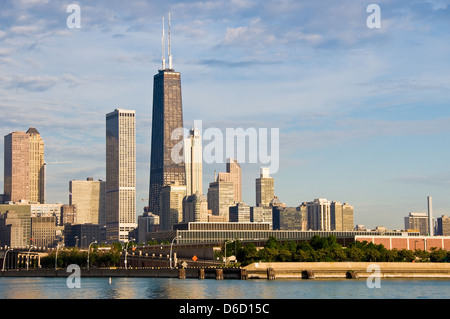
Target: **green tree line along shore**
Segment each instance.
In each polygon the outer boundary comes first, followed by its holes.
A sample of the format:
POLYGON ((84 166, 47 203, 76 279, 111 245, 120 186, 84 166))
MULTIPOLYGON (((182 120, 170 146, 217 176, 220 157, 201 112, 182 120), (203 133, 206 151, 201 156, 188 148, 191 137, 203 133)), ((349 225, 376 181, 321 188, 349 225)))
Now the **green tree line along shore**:
MULTIPOLYGON (((238 240, 225 242, 220 252, 214 256, 220 260, 226 252, 227 257, 236 256, 237 262, 232 265, 246 266, 254 262, 414 262, 450 262, 450 251, 432 248, 431 251, 419 250, 396 249, 390 250, 381 245, 376 245, 372 243, 355 241, 344 247, 337 242, 336 237, 331 235, 327 237, 314 236, 311 240, 299 243, 292 241, 277 241, 274 237, 269 238, 263 247, 258 249, 254 243, 244 244, 238 240)), ((114 243, 110 250, 102 250, 94 244, 89 254, 89 261, 90 267, 118 267, 120 258, 124 248, 120 243, 114 243)), ((71 264, 77 264, 81 267, 87 267, 88 251, 73 248, 58 250, 57 267, 66 267, 71 264)), ((41 259, 41 265, 45 268, 55 268, 55 251, 47 256, 41 259)), ((148 245, 154 245, 159 243, 149 241, 148 245)), ((133 249, 133 244, 128 247, 129 252, 133 249)))

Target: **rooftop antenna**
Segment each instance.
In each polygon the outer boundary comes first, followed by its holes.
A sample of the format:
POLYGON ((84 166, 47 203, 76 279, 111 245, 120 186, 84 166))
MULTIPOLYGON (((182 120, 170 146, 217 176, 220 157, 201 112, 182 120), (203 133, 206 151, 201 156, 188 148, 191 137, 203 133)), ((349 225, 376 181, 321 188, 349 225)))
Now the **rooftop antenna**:
POLYGON ((162 31, 162 69, 163 71, 166 67, 165 54, 165 35, 164 20, 164 16, 162 19, 163 28, 162 31))
POLYGON ((168 42, 168 51, 169 65, 169 69, 173 69, 172 61, 171 48, 171 26, 170 11, 169 14, 169 18, 168 25, 169 29, 168 34, 169 37, 168 42))

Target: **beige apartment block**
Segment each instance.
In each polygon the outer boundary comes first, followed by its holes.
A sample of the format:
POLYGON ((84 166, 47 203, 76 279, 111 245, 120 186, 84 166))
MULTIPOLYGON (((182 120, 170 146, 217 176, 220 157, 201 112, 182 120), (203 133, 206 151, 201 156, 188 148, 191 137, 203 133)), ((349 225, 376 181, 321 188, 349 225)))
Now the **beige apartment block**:
POLYGON ((330 206, 331 212, 331 230, 340 231, 350 231, 354 229, 353 222, 354 222, 353 213, 354 208, 347 203, 343 203, 335 201, 332 201, 330 206))
POLYGON ((271 202, 275 195, 274 192, 274 179, 269 176, 269 168, 261 168, 260 177, 256 179, 256 206, 269 207, 271 202))
POLYGON ((86 181, 74 180, 69 182, 69 205, 76 205, 76 224, 83 224, 88 223, 97 224, 103 227, 106 223, 105 218, 106 205, 105 196, 106 195, 105 190, 106 182, 101 180, 95 181, 89 177, 86 181))
POLYGON ((160 214, 161 230, 172 230, 173 225, 183 222, 183 199, 186 195, 186 185, 181 185, 177 182, 173 182, 175 183, 169 185, 165 185, 161 190, 160 197, 160 206, 161 212, 160 214))
POLYGON ((32 245, 38 247, 53 247, 55 240, 56 236, 55 217, 31 217, 32 241, 32 245))
POLYGON ((219 175, 219 177, 216 181, 209 184, 208 192, 207 196, 208 208, 212 211, 212 215, 221 216, 223 217, 225 221, 229 221, 229 207, 235 205, 235 201, 234 197, 235 193, 234 183, 230 181, 226 180, 221 180, 219 175))
POLYGON ((239 163, 235 159, 230 158, 227 160, 226 169, 228 174, 229 172, 232 183, 233 181, 234 193, 234 201, 237 202, 241 202, 242 200, 242 192, 241 175, 242 175, 241 171, 241 167, 239 163))
POLYGON ((206 196, 198 192, 192 195, 186 196, 183 200, 183 223, 194 222, 208 222, 208 205, 206 196))

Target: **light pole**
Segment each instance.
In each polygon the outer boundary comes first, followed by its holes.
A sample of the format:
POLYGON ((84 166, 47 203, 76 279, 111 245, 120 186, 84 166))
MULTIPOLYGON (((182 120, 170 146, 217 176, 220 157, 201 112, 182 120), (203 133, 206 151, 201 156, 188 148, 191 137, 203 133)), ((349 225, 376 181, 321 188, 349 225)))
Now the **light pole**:
POLYGON ((95 243, 97 243, 96 239, 95 241, 89 244, 88 249, 87 265, 87 269, 89 269, 89 260, 90 246, 95 243))
POLYGON ((27 272, 29 269, 29 257, 31 249, 35 247, 33 246, 31 246, 28 251, 27 258, 27 272))
POLYGON ((5 266, 7 253, 12 249, 10 248, 9 247, 5 253, 3 261, 3 264, 2 271, 5 271, 5 266))
POLYGON ((169 259, 170 263, 170 267, 172 270, 172 248, 174 240, 175 240, 176 238, 178 243, 178 238, 181 238, 181 235, 177 235, 179 236, 174 237, 171 243, 170 252, 169 259))
POLYGON ((135 239, 133 238, 129 238, 131 239, 127 242, 125 250, 125 257, 124 261, 125 269, 127 269, 127 256, 128 244, 133 240, 135 239))
POLYGON ((58 253, 59 243, 58 243, 56 248, 55 263, 55 270, 57 270, 57 259, 58 253))
POLYGON ((223 260, 225 267, 226 265, 226 244, 228 240, 225 240, 224 243, 224 249, 225 253, 224 251, 224 256, 223 260))

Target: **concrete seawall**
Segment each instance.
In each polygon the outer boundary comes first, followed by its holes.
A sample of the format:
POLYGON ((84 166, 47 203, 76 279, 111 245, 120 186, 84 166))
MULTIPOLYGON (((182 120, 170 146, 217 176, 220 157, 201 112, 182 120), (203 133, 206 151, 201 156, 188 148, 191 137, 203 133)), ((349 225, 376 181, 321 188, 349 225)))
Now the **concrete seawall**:
MULTIPOLYGON (((223 279, 266 279, 270 280, 281 279, 299 279, 328 278, 332 279, 345 278, 366 278, 375 274, 383 278, 437 278, 450 279, 450 263, 378 263, 356 262, 314 262, 306 263, 286 262, 270 263, 260 262, 241 268, 217 268, 213 267, 199 268, 189 268, 173 269, 161 267, 149 268, 135 268, 131 269, 117 268, 113 269, 103 268, 80 269, 80 277, 135 277, 158 278, 175 278, 184 279, 189 278, 222 280, 223 279)), ((14 270, 0 271, 0 277, 67 277, 74 273, 65 269, 35 269, 25 270, 14 270)))
POLYGON ((380 277, 387 278, 450 278, 450 263, 407 263, 383 262, 379 263, 359 262, 282 262, 268 263, 262 262, 260 263, 254 263, 246 267, 249 279, 259 279, 268 278, 268 276, 275 277, 272 279, 297 279, 320 278, 366 278, 378 271, 380 277))
MULTIPOLYGON (((80 277, 135 277, 158 278, 178 278, 183 279, 188 278, 211 279, 241 279, 241 273, 246 271, 239 268, 184 268, 180 269, 160 268, 135 268, 131 269, 119 268, 112 269, 106 268, 93 268, 89 269, 82 268, 80 271, 80 277)), ((0 271, 0 277, 67 277, 74 273, 72 271, 68 271, 65 269, 35 269, 25 270, 14 270, 0 271)))

